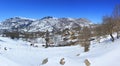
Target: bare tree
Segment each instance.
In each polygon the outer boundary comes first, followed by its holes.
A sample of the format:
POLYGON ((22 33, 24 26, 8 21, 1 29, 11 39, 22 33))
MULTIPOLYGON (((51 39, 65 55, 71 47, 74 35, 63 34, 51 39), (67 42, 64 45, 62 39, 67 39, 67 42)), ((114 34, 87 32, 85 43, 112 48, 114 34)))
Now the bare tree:
POLYGON ((115 24, 112 17, 110 16, 105 16, 103 17, 103 21, 102 25, 104 28, 103 32, 107 35, 107 34, 111 36, 111 39, 114 43, 114 38, 112 34, 115 32, 115 28, 114 30, 115 24))
POLYGON ((89 51, 90 41, 91 33, 90 28, 86 27, 83 27, 82 30, 81 30, 78 38, 80 43, 84 48, 85 53, 86 52, 89 51))
POLYGON ((93 32, 95 37, 96 37, 97 41, 100 42, 101 37, 106 35, 104 28, 104 26, 100 24, 95 27, 94 28, 93 32))
POLYGON ((49 31, 47 29, 45 36, 46 45, 45 47, 46 49, 49 45, 48 46, 49 38, 49 31))
POLYGON ((117 38, 119 38, 120 34, 120 4, 118 5, 116 5, 113 11, 112 15, 114 19, 115 25, 115 30, 117 34, 117 38))

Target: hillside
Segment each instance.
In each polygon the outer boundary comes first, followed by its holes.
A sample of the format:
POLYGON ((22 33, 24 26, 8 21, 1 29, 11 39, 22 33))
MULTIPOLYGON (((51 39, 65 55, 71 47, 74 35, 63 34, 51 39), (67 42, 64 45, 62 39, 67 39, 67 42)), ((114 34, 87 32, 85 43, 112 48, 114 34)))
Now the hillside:
POLYGON ((18 17, 9 18, 5 20, 0 23, 0 30, 3 31, 18 31, 33 32, 39 32, 37 31, 45 32, 47 30, 51 31, 55 30, 57 31, 62 30, 67 28, 71 29, 72 28, 86 26, 88 26, 92 24, 90 20, 83 18, 57 18, 49 16, 45 17, 44 17, 40 19, 32 19, 28 18, 18 17))
POLYGON ((108 39, 103 41, 104 42, 98 43, 92 43, 90 47, 90 51, 89 52, 85 52, 83 51, 83 47, 78 46, 80 45, 75 46, 61 47, 48 48, 40 47, 31 47, 29 42, 27 42, 20 40, 14 40, 7 38, 0 37, 0 66, 85 66, 84 61, 86 59, 88 59, 91 64, 90 66, 118 66, 120 65, 119 60, 120 62, 120 51, 119 53, 120 47, 120 39, 118 39, 114 42, 112 42, 108 39), (65 59, 65 63, 66 64, 62 65, 59 63, 61 58, 63 58, 65 59), (42 64, 43 59, 46 59, 44 58, 48 58, 48 63, 42 65, 41 62, 42 64))

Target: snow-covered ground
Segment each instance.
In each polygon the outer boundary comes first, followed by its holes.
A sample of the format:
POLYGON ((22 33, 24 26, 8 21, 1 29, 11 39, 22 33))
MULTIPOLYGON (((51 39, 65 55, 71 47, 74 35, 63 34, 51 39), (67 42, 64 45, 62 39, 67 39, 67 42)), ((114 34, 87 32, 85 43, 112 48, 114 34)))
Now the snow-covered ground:
POLYGON ((33 47, 29 46, 30 43, 20 40, 14 40, 7 38, 0 37, 0 66, 85 66, 85 62, 84 64, 85 59, 88 59, 91 64, 90 66, 120 66, 120 48, 120 39, 115 40, 115 42, 114 43, 108 40, 100 43, 91 44, 90 51, 85 53, 83 50, 85 48, 78 46, 80 45, 75 46, 63 47, 52 47, 48 48, 38 47, 33 47), (43 65, 41 64, 43 60, 43 59, 48 58, 48 63, 47 63, 43 65), (65 64, 63 65, 60 64, 60 59, 63 59, 61 58, 65 58, 65 64), (78 56, 76 55, 81 54, 78 56), (5 50, 6 49, 8 50, 5 50))

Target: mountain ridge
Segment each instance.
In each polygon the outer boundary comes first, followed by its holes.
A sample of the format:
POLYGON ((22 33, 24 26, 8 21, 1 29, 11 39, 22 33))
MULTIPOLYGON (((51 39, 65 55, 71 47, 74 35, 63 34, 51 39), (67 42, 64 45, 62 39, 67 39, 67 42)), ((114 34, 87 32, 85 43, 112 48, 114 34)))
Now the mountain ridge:
POLYGON ((53 31, 54 28, 58 30, 62 30, 68 28, 69 29, 79 27, 88 26, 94 23, 91 22, 91 21, 85 18, 65 18, 67 17, 63 18, 57 18, 49 16, 45 16, 47 17, 44 17, 40 19, 34 19, 22 17, 16 17, 10 18, 5 20, 0 23, 0 29, 3 30, 11 30, 9 31, 19 29, 20 31, 24 31, 33 32, 42 31, 43 32, 47 30, 52 31, 53 31))

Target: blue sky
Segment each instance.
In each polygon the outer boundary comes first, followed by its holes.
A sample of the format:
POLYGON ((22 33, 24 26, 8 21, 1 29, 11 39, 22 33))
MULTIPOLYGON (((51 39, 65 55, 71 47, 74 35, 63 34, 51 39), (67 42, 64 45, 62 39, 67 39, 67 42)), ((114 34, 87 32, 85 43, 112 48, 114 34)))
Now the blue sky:
POLYGON ((0 21, 5 20, 7 18, 18 16, 32 18, 37 18, 35 19, 41 18, 45 16, 61 17, 65 17, 80 18, 87 18, 93 22, 95 23, 103 21, 102 20, 102 16, 111 14, 115 5, 118 4, 120 4, 120 0, 0 0, 0 21))

